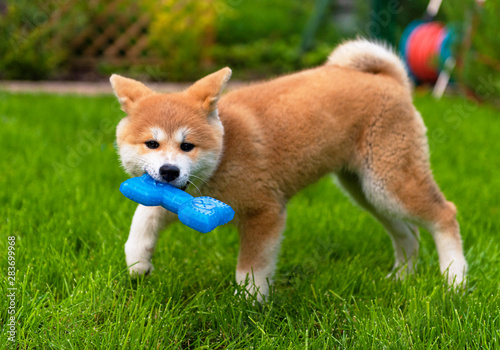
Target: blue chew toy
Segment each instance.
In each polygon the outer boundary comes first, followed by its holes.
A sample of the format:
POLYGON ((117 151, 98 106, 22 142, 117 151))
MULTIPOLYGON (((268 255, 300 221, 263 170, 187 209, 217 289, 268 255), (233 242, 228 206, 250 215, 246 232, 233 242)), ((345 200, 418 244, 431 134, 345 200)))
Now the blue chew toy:
POLYGON ((196 198, 180 189, 168 184, 156 181, 147 174, 142 175, 144 176, 129 179, 121 184, 120 189, 121 193, 131 200, 146 206, 161 206, 170 211, 178 215, 179 220, 185 225, 198 231, 204 233, 210 232, 218 226, 225 224, 233 219, 235 212, 230 206, 216 199, 205 196, 196 198))

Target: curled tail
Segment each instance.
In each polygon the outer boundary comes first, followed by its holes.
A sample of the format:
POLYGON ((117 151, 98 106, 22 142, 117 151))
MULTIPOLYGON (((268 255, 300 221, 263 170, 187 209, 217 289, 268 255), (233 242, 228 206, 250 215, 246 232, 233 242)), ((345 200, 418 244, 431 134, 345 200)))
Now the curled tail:
POLYGON ((334 49, 328 58, 326 64, 336 65, 368 73, 377 74, 381 74, 389 76, 411 91, 411 86, 405 66, 401 59, 386 45, 371 42, 365 39, 358 39, 345 42, 334 49))

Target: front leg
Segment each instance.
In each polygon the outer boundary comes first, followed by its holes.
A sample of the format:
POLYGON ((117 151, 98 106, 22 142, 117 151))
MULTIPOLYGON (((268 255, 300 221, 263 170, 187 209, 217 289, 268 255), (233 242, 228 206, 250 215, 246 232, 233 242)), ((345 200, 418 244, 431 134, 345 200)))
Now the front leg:
POLYGON ((237 283, 246 286, 248 292, 253 295, 257 293, 257 299, 260 301, 268 295, 270 285, 274 274, 281 241, 286 221, 286 212, 284 208, 279 207, 246 217, 240 218, 240 249, 236 274, 237 283))
POLYGON ((133 218, 129 236, 125 246, 126 261, 131 276, 135 277, 152 272, 153 268, 151 261, 158 237, 158 233, 165 225, 165 224, 174 220, 176 216, 161 207, 150 207, 139 205, 136 210, 133 218))

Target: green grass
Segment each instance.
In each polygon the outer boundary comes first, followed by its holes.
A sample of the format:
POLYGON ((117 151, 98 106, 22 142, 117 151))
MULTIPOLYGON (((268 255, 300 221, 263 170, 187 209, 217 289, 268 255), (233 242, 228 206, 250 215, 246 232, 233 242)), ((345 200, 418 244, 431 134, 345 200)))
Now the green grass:
MULTIPOLYGON (((379 349, 479 349, 500 347, 500 175, 500 122, 497 111, 486 106, 476 106, 460 98, 445 98, 438 102, 427 96, 416 96, 416 105, 423 115, 429 130, 434 175, 447 197, 456 203, 470 272, 467 289, 459 294, 448 291, 438 271, 438 258, 430 235, 423 232, 418 272, 403 282, 385 278, 393 263, 391 242, 381 227, 365 213, 354 207, 327 178, 298 194, 289 204, 289 217, 274 289, 269 304, 258 305, 235 295, 234 272, 238 248, 238 234, 232 226, 222 227, 204 236, 177 223, 162 233, 154 259, 155 271, 149 278, 133 282, 126 273, 123 249, 135 205, 119 193, 118 186, 126 177, 119 165, 114 147, 114 126, 122 115, 113 96, 87 97, 0 93, 0 268, 4 277, 7 271, 7 236, 15 236, 17 341, 19 349, 184 349, 245 348, 330 349, 334 348, 379 349)), ((7 281, 2 279, 0 309, 1 348, 7 347, 7 281)))

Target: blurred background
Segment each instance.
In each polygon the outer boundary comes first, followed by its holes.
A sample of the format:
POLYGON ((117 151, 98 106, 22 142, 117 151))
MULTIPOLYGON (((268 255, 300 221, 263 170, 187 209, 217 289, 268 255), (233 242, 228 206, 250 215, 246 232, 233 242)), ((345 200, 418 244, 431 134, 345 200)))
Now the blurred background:
MULTIPOLYGON (((231 66, 236 80, 251 80, 264 78, 322 64, 334 46, 343 40, 357 35, 384 40, 398 48, 404 31, 414 20, 424 18, 429 1, 419 0, 373 0, 369 1, 329 0, 207 0, 203 1, 187 0, 47 0, 0 0, 0 80, 48 80, 103 81, 112 73, 119 73, 143 80, 172 82, 194 80, 223 66, 231 66)), ((497 100, 500 96, 500 48, 498 44, 500 0, 477 1, 471 0, 452 1, 444 0, 433 20, 445 23, 455 35, 451 46, 456 63, 452 71, 452 82, 460 86, 460 92, 482 99, 497 100)))

